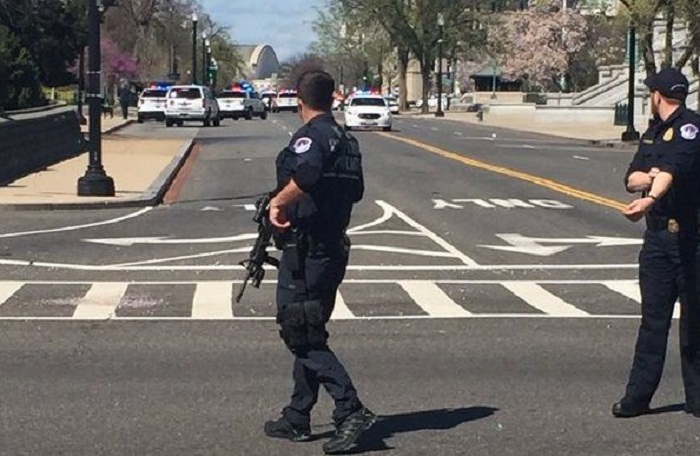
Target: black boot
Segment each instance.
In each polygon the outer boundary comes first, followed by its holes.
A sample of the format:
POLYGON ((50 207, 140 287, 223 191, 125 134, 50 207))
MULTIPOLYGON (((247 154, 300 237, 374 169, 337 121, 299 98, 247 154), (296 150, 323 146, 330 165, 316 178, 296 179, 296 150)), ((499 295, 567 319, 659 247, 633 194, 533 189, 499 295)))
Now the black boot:
POLYGON ((350 449, 355 443, 361 434, 371 427, 377 421, 377 416, 367 408, 363 408, 358 411, 348 416, 337 428, 336 433, 328 442, 324 443, 323 448, 325 454, 335 454, 344 452, 350 449))
POLYGON ((274 421, 267 421, 264 426, 264 432, 269 437, 291 440, 291 441, 298 442, 309 440, 311 433, 310 428, 297 427, 288 421, 283 415, 282 417, 274 421))
POLYGON ((614 404, 612 408, 612 413, 615 417, 620 418, 630 418, 640 416, 649 413, 650 409, 648 403, 640 403, 636 402, 628 401, 623 398, 622 400, 614 404))

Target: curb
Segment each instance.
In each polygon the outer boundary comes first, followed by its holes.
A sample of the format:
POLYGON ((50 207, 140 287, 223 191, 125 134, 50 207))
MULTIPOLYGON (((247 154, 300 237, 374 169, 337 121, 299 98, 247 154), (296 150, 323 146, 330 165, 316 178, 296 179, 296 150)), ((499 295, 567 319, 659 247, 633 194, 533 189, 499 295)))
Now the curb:
POLYGON ((135 119, 129 119, 123 123, 110 128, 103 131, 101 135, 108 135, 114 133, 123 129, 135 123, 135 119))
POLYGON ((433 119, 441 121, 445 120, 459 123, 481 127, 486 127, 506 130, 512 132, 523 132, 571 141, 580 142, 584 144, 606 148, 623 149, 630 149, 632 150, 637 147, 637 142, 626 143, 618 140, 594 139, 589 139, 563 136, 548 134, 512 128, 500 125, 487 125, 480 123, 463 121, 456 119, 432 117, 431 113, 427 114, 415 113, 403 113, 404 116, 409 117, 422 115, 431 117, 424 117, 422 118, 433 119))
POLYGON ((0 204, 0 211, 37 211, 60 210, 81 210, 104 209, 113 209, 156 206, 160 204, 165 194, 192 151, 196 143, 194 139, 189 139, 183 145, 168 165, 162 171, 146 191, 136 198, 113 201, 78 202, 72 203, 18 203, 0 204))

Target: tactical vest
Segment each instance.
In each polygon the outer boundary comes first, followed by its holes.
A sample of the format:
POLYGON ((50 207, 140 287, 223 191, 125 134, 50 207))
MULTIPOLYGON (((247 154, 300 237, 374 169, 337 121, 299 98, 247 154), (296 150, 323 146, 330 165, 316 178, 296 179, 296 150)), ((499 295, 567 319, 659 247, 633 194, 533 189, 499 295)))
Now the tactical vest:
POLYGON ((333 180, 333 187, 341 188, 347 192, 352 202, 357 202, 362 199, 364 191, 364 184, 362 164, 362 158, 358 141, 338 126, 333 124, 332 128, 335 134, 336 138, 330 140, 331 153, 324 165, 322 180, 333 180))

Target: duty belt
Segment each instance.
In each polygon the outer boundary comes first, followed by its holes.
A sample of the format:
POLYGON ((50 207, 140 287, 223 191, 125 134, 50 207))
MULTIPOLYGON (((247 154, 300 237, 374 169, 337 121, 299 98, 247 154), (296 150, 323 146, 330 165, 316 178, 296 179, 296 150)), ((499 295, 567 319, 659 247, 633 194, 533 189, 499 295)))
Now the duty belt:
POLYGON ((647 215, 646 220, 647 230, 655 232, 662 231, 668 231, 671 233, 678 233, 680 230, 680 226, 677 220, 673 218, 651 215, 647 215))

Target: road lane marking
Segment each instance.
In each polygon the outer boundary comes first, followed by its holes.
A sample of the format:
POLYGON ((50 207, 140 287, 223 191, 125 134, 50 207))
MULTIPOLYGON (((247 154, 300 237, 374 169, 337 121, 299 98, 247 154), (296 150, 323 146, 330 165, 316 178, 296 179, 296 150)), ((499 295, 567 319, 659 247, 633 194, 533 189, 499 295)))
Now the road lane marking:
POLYGON ((334 309, 330 319, 335 320, 352 319, 357 317, 353 314, 350 310, 344 300, 340 292, 336 292, 336 297, 334 309))
POLYGON ((119 223, 129 219, 138 217, 154 209, 153 207, 147 207, 140 210, 124 216, 99 222, 92 223, 88 224, 69 226, 51 229, 20 232, 0 234, 0 238, 9 238, 29 235, 53 233, 71 231, 119 223))
POLYGON ((433 317, 447 318, 462 317, 470 316, 472 314, 456 303, 440 288, 434 282, 423 280, 416 280, 414 281, 399 281, 398 284, 406 291, 413 301, 429 315, 433 317))
POLYGON ((114 283, 106 282, 104 283, 95 283, 80 301, 74 312, 73 317, 77 319, 92 320, 106 320, 114 317, 117 306, 127 290, 128 283, 114 283))
POLYGON ((23 282, 16 282, 11 281, 7 282, 0 282, 0 306, 3 304, 19 290, 23 286, 23 282))
POLYGON ((232 308, 233 296, 232 282, 205 282, 196 284, 192 305, 192 318, 197 319, 207 319, 211 320, 222 319, 230 319, 234 317, 232 308))
MULTIPOLYGON (((590 314, 567 303, 542 287, 547 284, 560 284, 605 285, 616 295, 618 291, 635 297, 632 280, 501 280, 381 280, 373 279, 353 280, 345 281, 350 284, 395 284, 401 286, 407 296, 400 301, 417 305, 425 311, 426 315, 415 316, 398 314, 379 317, 386 319, 475 318, 629 318, 638 319, 638 315, 608 313, 604 314, 590 314), (542 313, 499 313, 497 307, 486 313, 472 313, 457 304, 440 288, 438 284, 453 284, 474 285, 489 284, 501 286, 510 291, 518 298, 542 313)), ((273 317, 255 317, 235 316, 232 310, 233 285, 241 281, 223 281, 155 281, 133 282, 76 282, 64 281, 0 282, 0 290, 6 300, 25 285, 47 285, 54 284, 78 286, 91 285, 89 290, 71 317, 42 317, 5 315, 0 320, 128 320, 132 321, 159 320, 163 321, 172 320, 273 320, 273 317), (190 317, 174 317, 154 315, 147 317, 116 317, 116 311, 129 285, 165 286, 175 285, 194 284, 195 288, 190 304, 192 308, 190 317)), ((333 320, 362 319, 378 319, 374 316, 355 316, 347 306, 342 295, 338 292, 336 307, 332 316, 333 320)), ((262 283, 271 288, 276 283, 272 280, 267 280, 262 283)), ((31 301, 23 303, 30 306, 36 303, 31 301)), ((36 304, 42 303, 42 299, 37 297, 36 304)), ((600 300, 610 299, 602 294, 600 300)))
MULTIPOLYGON (((348 265, 348 271, 387 271, 391 272, 422 271, 504 271, 527 270, 533 271, 542 270, 603 270, 626 269, 638 269, 638 264, 510 264, 476 265, 455 264, 431 265, 348 265)), ((236 264, 190 265, 88 265, 64 263, 6 260, 0 259, 0 266, 32 266, 37 268, 111 272, 120 271, 243 271, 244 267, 236 264)), ((190 256, 186 258, 213 256, 231 253, 242 253, 240 249, 233 249, 190 256)), ((175 261, 183 257, 173 257, 164 260, 175 261)), ((149 260, 145 263, 159 262, 163 260, 149 260)), ((266 269, 274 269, 267 266, 266 269)))
MULTIPOLYGON (((642 299, 641 296, 641 292, 638 281, 610 281, 603 284, 610 289, 641 304, 642 299)), ((680 319, 680 303, 677 301, 674 305, 674 310, 672 316, 673 319, 680 319)))
POLYGON ((426 151, 461 163, 468 166, 521 180, 575 198, 617 210, 621 210, 627 207, 625 203, 608 198, 569 186, 550 179, 544 178, 531 174, 500 166, 494 165, 453 152, 448 151, 416 140, 399 136, 392 133, 377 132, 377 134, 386 138, 391 139, 422 149, 426 151))
POLYGON ((423 234, 465 264, 469 266, 478 266, 478 263, 463 253, 436 234, 431 231, 396 208, 383 201, 379 200, 375 202, 384 209, 394 214, 404 222, 423 234))
POLYGON ((502 285, 529 305, 541 311, 546 314, 567 317, 585 317, 591 315, 586 312, 568 303, 551 293, 535 282, 504 282, 502 285))
POLYGON ((641 295, 639 285, 636 280, 631 280, 629 281, 607 281, 602 284, 607 287, 607 288, 624 296, 638 303, 641 303, 641 295))

